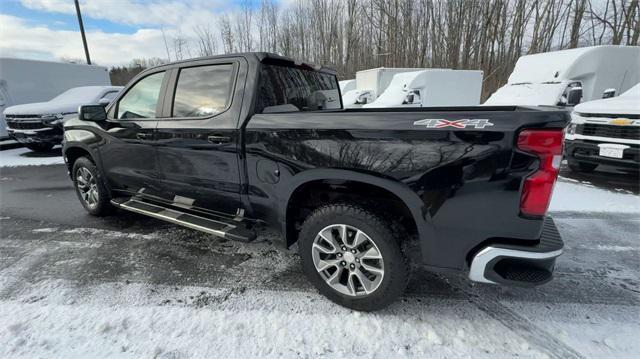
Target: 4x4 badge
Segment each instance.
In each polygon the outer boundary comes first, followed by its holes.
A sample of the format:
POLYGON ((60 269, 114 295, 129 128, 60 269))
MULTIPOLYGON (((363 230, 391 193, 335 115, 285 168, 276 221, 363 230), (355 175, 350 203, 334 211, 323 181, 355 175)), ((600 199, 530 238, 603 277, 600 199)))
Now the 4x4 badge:
POLYGON ((413 125, 420 126, 425 126, 428 128, 443 128, 447 127, 460 128, 467 128, 468 126, 473 127, 477 129, 482 129, 489 126, 495 125, 487 119, 464 119, 456 120, 434 119, 423 119, 423 120, 414 121, 413 125))

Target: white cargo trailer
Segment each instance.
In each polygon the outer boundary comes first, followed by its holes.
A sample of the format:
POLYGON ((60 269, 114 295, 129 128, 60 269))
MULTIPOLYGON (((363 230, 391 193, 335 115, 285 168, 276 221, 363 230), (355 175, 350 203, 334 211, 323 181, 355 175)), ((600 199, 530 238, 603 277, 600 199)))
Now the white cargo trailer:
POLYGON ((394 76, 399 73, 423 70, 419 68, 388 68, 380 67, 382 68, 377 68, 359 71, 356 74, 356 89, 360 91, 371 91, 372 96, 376 98, 384 92, 391 82, 394 76))
POLYGON ((0 138, 8 137, 4 117, 4 109, 10 106, 28 103, 48 101, 68 89, 81 86, 107 86, 111 84, 108 69, 101 66, 32 60, 11 58, 0 58, 0 138))
POLYGON ((341 91, 344 108, 357 108, 374 101, 377 97, 383 93, 392 80, 394 75, 405 72, 409 72, 423 70, 419 68, 386 68, 383 67, 358 71, 356 74, 355 82, 341 82, 341 91))
POLYGON ((347 80, 339 81, 339 85, 341 94, 343 95, 348 92, 356 89, 356 80, 354 79, 351 79, 347 80))
POLYGON ((479 104, 482 90, 483 71, 475 70, 429 69, 418 71, 399 73, 395 75, 385 91, 372 102, 361 107, 365 108, 396 107, 404 106, 413 107, 460 106, 473 106, 479 104))
POLYGON ((580 48, 529 55, 520 57, 506 84, 491 95, 484 105, 533 105, 572 106, 579 103, 612 96, 624 92, 640 81, 640 46, 615 46, 607 45, 580 48))

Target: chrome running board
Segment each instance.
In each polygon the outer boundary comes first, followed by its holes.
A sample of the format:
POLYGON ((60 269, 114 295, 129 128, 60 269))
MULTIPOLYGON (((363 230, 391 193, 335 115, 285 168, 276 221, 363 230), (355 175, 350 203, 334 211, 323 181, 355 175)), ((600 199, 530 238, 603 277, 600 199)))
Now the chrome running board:
POLYGON ((257 234, 241 222, 230 219, 219 217, 214 218, 209 216, 192 214, 157 204, 147 202, 134 197, 132 198, 119 198, 111 200, 112 204, 121 209, 141 214, 203 232, 234 241, 249 242, 255 240, 257 234))

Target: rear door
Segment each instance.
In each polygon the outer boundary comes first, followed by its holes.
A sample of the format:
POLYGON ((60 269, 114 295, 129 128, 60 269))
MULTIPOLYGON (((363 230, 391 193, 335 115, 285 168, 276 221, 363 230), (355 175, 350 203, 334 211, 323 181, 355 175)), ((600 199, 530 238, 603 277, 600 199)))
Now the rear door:
POLYGON ((232 59, 218 59, 186 64, 173 70, 171 76, 170 86, 165 97, 164 116, 157 124, 157 158, 158 170, 162 181, 164 199, 173 202, 177 205, 196 207, 234 215, 241 206, 240 194, 241 186, 239 167, 239 132, 237 128, 243 93, 239 73, 246 73, 246 62, 232 59))
POLYGON ((158 71, 144 76, 124 91, 126 91, 108 111, 108 120, 103 124, 105 133, 104 139, 105 143, 99 147, 103 170, 112 189, 132 193, 158 194, 158 181, 154 140, 154 133, 158 118, 162 111, 164 95, 168 79, 167 71, 158 71))

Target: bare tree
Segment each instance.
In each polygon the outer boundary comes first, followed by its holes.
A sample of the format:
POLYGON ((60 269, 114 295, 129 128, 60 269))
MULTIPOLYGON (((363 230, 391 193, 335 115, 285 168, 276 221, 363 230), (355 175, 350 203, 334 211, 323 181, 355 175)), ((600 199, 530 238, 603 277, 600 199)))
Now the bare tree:
POLYGON ((191 57, 191 53, 188 40, 182 33, 183 32, 178 31, 178 33, 174 36, 173 41, 173 48, 174 56, 176 60, 180 60, 191 57))
POLYGON ((197 37, 198 53, 199 56, 211 56, 217 54, 217 40, 215 37, 214 32, 210 25, 199 25, 192 28, 197 37))

